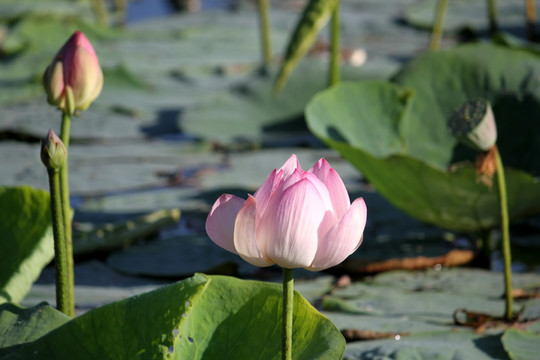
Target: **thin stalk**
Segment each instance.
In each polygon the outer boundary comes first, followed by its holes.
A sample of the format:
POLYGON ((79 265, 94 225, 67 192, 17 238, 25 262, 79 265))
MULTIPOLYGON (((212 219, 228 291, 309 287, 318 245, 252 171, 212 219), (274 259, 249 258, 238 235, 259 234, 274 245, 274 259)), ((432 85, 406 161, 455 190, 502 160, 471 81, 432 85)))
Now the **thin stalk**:
POLYGON ((526 0, 526 14, 527 28, 529 41, 536 41, 536 28, 535 30, 536 22, 536 17, 535 0, 526 0))
POLYGON ((513 307, 512 286, 511 253, 510 248, 509 221, 507 202, 506 186, 503 163, 498 149, 495 149, 497 164, 497 175, 499 195, 500 200, 501 220, 502 244, 502 249, 504 264, 505 300, 505 316, 506 320, 511 320, 513 316, 512 305, 513 307))
POLYGON ((437 50, 440 48, 440 44, 442 37, 446 12, 448 5, 448 0, 439 0, 437 5, 434 23, 430 43, 430 50, 437 50))
POLYGON ((55 258, 56 301, 58 310, 69 316, 74 316, 70 314, 69 304, 69 295, 67 290, 68 286, 66 254, 64 240, 64 231, 62 206, 60 192, 60 188, 59 171, 50 168, 48 171, 50 189, 51 201, 52 226, 53 230, 55 258))
POLYGON ((126 21, 127 11, 127 1, 129 0, 114 0, 115 7, 115 11, 117 18, 117 24, 120 26, 124 26, 126 21))
POLYGON ((292 334, 293 312, 294 283, 294 273, 293 269, 289 269, 283 268, 283 302, 282 325, 282 360, 292 360, 292 334))
POLYGON ((74 316, 75 314, 74 281, 74 271, 72 240, 72 229, 71 214, 69 185, 68 172, 69 147, 70 133, 70 128, 71 116, 67 113, 63 113, 61 129, 61 139, 67 151, 68 155, 60 171, 61 202, 62 206, 64 230, 65 242, 65 257, 67 272, 67 277, 68 285, 67 289, 69 298, 69 309, 70 313, 67 315, 74 316))
POLYGON ((264 69, 268 70, 272 60, 271 42, 270 35, 269 7, 269 3, 268 0, 258 0, 259 16, 262 46, 263 64, 264 69))
POLYGON ((497 1, 495 0, 487 0, 488 2, 488 8, 489 28, 490 34, 492 35, 498 31, 497 17, 498 17, 497 5, 497 1))
POLYGON ((93 0, 93 4, 94 12, 96 19, 99 25, 103 26, 107 25, 109 20, 108 17, 108 13, 105 2, 104 0, 93 0))
POLYGON ((340 1, 338 1, 335 8, 332 13, 331 20, 331 32, 330 55, 329 84, 330 87, 336 84, 340 81, 340 60, 341 56, 340 41, 340 1))

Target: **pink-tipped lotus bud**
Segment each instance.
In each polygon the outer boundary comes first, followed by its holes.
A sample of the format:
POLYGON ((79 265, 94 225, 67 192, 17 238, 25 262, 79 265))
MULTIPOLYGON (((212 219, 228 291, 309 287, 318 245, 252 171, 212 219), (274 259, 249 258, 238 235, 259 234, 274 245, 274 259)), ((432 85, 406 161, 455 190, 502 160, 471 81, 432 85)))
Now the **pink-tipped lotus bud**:
POLYGON ((43 83, 47 96, 48 102, 52 105, 56 106, 65 113, 72 114, 76 111, 85 110, 97 98, 101 91, 103 84, 103 74, 96 54, 91 44, 82 32, 76 31, 64 45, 57 54, 52 62, 47 68, 43 77, 43 83))
POLYGON ((483 151, 487 151, 495 144, 497 137, 497 130, 494 116, 489 102, 483 99, 471 101, 467 101, 455 110, 450 117, 448 121, 448 127, 451 133, 457 137, 464 144, 477 150, 483 151))
POLYGON ((49 170, 58 171, 63 165, 67 158, 67 151, 63 143, 60 138, 56 135, 52 129, 50 129, 46 138, 42 140, 41 145, 41 152, 40 156, 43 163, 49 170))

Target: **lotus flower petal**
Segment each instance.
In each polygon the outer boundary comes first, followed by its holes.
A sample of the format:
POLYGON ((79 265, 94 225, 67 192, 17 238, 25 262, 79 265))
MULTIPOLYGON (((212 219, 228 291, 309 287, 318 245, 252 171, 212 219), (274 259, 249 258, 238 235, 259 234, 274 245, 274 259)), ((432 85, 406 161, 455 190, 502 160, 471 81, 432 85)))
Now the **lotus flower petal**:
POLYGON ((233 253, 237 253, 234 243, 234 226, 236 219, 238 213, 246 201, 231 194, 223 194, 214 204, 206 220, 206 230, 212 241, 221 247, 233 253))
POLYGON ((358 198, 353 203, 341 219, 319 242, 317 252, 311 265, 307 270, 319 271, 336 265, 340 263, 344 260, 358 248, 362 241, 367 217, 367 211, 365 203, 362 198, 358 198))
POLYGON ((282 172, 278 172, 275 168, 268 176, 267 178, 258 190, 254 193, 253 197, 257 200, 257 205, 258 213, 261 214, 263 213, 273 192, 274 192, 277 186, 279 185, 282 178, 282 172))
POLYGON ((285 163, 285 164, 279 169, 283 171, 283 178, 287 178, 289 176, 296 170, 302 170, 299 162, 297 156, 293 154, 285 163))
POLYGON ((317 244, 318 228, 326 212, 324 204, 315 186, 308 179, 304 179, 291 186, 282 193, 272 198, 257 228, 257 238, 259 245, 271 260, 276 262, 279 266, 287 268, 305 267, 311 264, 317 250, 317 244))
POLYGON ((244 260, 253 265, 261 267, 270 266, 275 263, 266 259, 257 244, 256 234, 257 202, 253 196, 249 196, 245 203, 238 213, 234 227, 234 244, 237 252, 244 260))
POLYGON ((331 200, 335 213, 338 218, 342 217, 350 206, 350 199, 344 183, 339 175, 328 163, 323 157, 308 171, 312 173, 322 182, 329 191, 331 200))

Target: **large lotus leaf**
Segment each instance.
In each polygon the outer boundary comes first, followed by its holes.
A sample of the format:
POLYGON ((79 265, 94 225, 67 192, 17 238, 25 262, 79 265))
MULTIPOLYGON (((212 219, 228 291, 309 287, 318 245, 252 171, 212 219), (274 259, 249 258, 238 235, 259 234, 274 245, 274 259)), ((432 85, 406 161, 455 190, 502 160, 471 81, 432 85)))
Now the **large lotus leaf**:
POLYGON ((459 145, 446 128, 446 118, 454 109, 468 99, 485 98, 491 102, 498 123, 498 146, 505 164, 510 216, 514 219, 540 211, 540 186, 534 177, 540 173, 540 163, 535 155, 540 151, 540 122, 536 120, 540 114, 540 60, 524 52, 483 45, 473 45, 423 55, 405 66, 393 79, 400 85, 383 82, 363 82, 339 85, 316 96, 306 108, 309 128, 330 146, 335 148, 370 180, 381 194, 407 213, 420 219, 452 230, 471 231, 495 226, 500 222, 497 189, 478 182, 473 164, 476 154, 459 145))
POLYGON ((11 303, 5 303, 0 306, 0 358, 23 344, 34 341, 56 328, 70 320, 71 318, 57 310, 46 304, 42 303, 34 307, 25 309, 11 303))
POLYGON ((457 160, 474 160, 474 155, 463 159, 463 148, 454 146, 456 141, 447 129, 446 122, 451 112, 465 101, 480 98, 490 101, 495 115, 498 131, 497 145, 506 166, 526 171, 534 175, 540 175, 540 162, 537 155, 540 150, 540 123, 537 118, 540 111, 540 61, 537 57, 527 53, 502 47, 485 45, 468 45, 445 51, 426 54, 407 64, 394 76, 393 81, 405 87, 414 89, 416 97, 412 104, 407 126, 403 134, 407 139, 408 152, 414 157, 434 163, 445 169, 457 160))
POLYGON ((51 225, 50 204, 49 195, 46 191, 33 189, 27 186, 21 187, 0 187, 0 249, 2 249, 0 253, 0 304, 7 301, 16 302, 22 300, 44 267, 52 260, 54 253, 51 225))
MULTIPOLYGON (((32 343, 18 349, 1 359, 72 359, 75 353, 78 359, 180 359, 250 359, 256 353, 258 359, 280 359, 281 331, 280 317, 282 298, 281 286, 277 284, 241 280, 229 277, 196 275, 187 280, 92 310, 59 327, 32 343)), ((293 328, 293 355, 295 359, 324 359, 333 360, 341 357, 345 349, 345 341, 334 325, 307 302, 299 293, 295 293, 293 328)))

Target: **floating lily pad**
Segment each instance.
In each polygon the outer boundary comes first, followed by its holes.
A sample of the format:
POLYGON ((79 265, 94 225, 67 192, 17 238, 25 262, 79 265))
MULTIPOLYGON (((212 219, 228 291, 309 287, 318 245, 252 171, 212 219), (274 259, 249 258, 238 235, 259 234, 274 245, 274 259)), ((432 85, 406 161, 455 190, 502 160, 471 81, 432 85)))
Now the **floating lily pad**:
POLYGON ((68 15, 81 17, 84 13, 87 17, 92 17, 93 13, 89 1, 58 0, 48 1, 42 1, 36 2, 32 0, 27 0, 13 1, 5 0, 0 3, 0 20, 11 20, 22 17, 26 15, 38 15, 43 16, 47 15, 64 16, 68 15))
POLYGON ((147 244, 131 247, 121 252, 115 253, 108 257, 107 264, 116 270, 124 274, 168 278, 181 278, 186 277, 196 272, 221 272, 225 271, 231 274, 236 274, 239 266, 238 273, 245 275, 252 275, 256 272, 257 268, 245 262, 237 255, 231 253, 217 246, 206 236, 183 236, 162 240, 154 241, 147 244), (232 265, 225 268, 227 262, 232 265))
POLYGON ((498 146, 505 164, 510 218, 515 219, 540 212, 540 186, 535 177, 540 174, 540 163, 536 155, 540 150, 540 123, 536 121, 540 113, 540 61, 533 55, 503 48, 483 45, 472 45, 423 55, 405 66, 394 78, 395 83, 379 82, 364 82, 341 84, 316 96, 306 108, 309 128, 330 146, 336 149, 357 168, 392 203, 409 214, 424 221, 453 230, 472 231, 497 226, 500 220, 496 187, 491 187, 478 181, 474 168, 475 154, 465 150, 449 132, 446 127, 446 119, 457 106, 470 99, 485 98, 492 103, 499 131, 498 146))
POLYGON ((17 302, 22 300, 42 270, 52 259, 54 255, 54 248, 51 224, 50 201, 49 194, 42 190, 38 190, 25 186, 20 187, 0 187, 0 235, 0 247, 2 251, 0 265, 0 303, 6 302, 17 302))
MULTIPOLYGON (((313 60, 309 62, 305 61, 296 69, 283 92, 279 96, 275 96, 272 91, 274 70, 266 77, 256 76, 231 88, 230 91, 219 94, 199 104, 186 108, 180 123, 182 131, 207 139, 228 143, 236 141, 259 141, 263 139, 273 140, 286 138, 305 138, 306 131, 302 116, 302 112, 305 105, 314 94, 326 87, 326 78, 319 75, 327 70, 324 61, 313 60)), ((348 73, 349 78, 356 79, 361 78, 363 72, 356 70, 348 73)))
POLYGON ((161 228, 175 224, 180 220, 180 209, 172 209, 158 211, 125 221, 97 225, 93 224, 76 223, 77 227, 73 233, 73 253, 76 255, 108 251, 121 248, 128 246, 137 240, 147 237, 151 235, 156 235, 161 228))
POLYGON ((504 300, 500 298, 491 298, 473 295, 455 294, 448 292, 416 292, 397 290, 387 286, 380 287, 356 283, 347 288, 336 290, 332 295, 325 298, 322 307, 327 311, 336 311, 377 316, 406 316, 411 319, 420 320, 433 323, 450 325, 454 324, 453 313, 460 308, 465 308, 470 311, 475 311, 500 316, 504 310, 504 300))
MULTIPOLYGON (((444 30, 450 32, 454 32, 467 27, 472 28, 480 32, 488 30, 488 11, 486 1, 480 0, 460 0, 448 2, 447 13, 445 17, 444 30)), ((499 25, 502 29, 508 29, 515 31, 521 28, 525 33, 525 5, 523 1, 517 0, 508 0, 497 2, 497 18, 499 25)), ((404 18, 410 24, 421 29, 432 30, 438 1, 419 1, 407 7, 404 13, 404 18)), ((540 7, 537 5, 537 12, 540 7)))
POLYGON ((537 357, 540 351, 540 332, 534 331, 515 329, 508 329, 502 338, 502 342, 511 359, 514 360, 527 360, 537 357))
MULTIPOLYGON (((539 320, 540 318, 540 299, 530 299, 532 300, 528 300, 524 306, 524 310, 523 312, 519 314, 519 320, 523 322, 534 320, 539 320)), ((536 287, 540 287, 540 281, 536 283, 536 287)))
POLYGON ((405 336, 430 332, 448 331, 448 325, 429 321, 426 321, 405 315, 390 316, 369 314, 357 314, 349 312, 323 311, 323 314, 329 318, 343 333, 344 330, 359 331, 368 331, 374 334, 379 333, 394 334, 394 336, 386 336, 394 338, 397 335, 405 336))
MULTIPOLYGON (((442 271, 432 270, 418 273, 403 271, 396 271, 380 274, 372 280, 374 285, 390 287, 394 289, 400 289, 407 292, 446 292, 454 294, 460 294, 468 296, 479 296, 491 298, 498 298, 502 299, 504 293, 503 278, 502 273, 475 269, 456 269, 446 269, 442 271)), ((540 275, 533 273, 517 273, 513 275, 513 287, 519 289, 525 289, 534 288, 540 285, 540 275)), ((527 312, 534 311, 527 306, 527 312)))
MULTIPOLYGON (((346 328, 402 333, 407 331, 403 325, 408 322, 416 323, 411 333, 423 331, 419 323, 442 327, 462 329, 454 321, 454 312, 460 309, 488 314, 497 317, 503 316, 504 302, 503 274, 474 269, 443 269, 429 270, 424 272, 394 271, 378 275, 363 282, 356 282, 346 287, 335 289, 332 294, 323 298, 323 307, 326 311, 382 318, 374 322, 372 327, 368 318, 365 323, 359 321, 356 327, 352 321, 346 322, 340 319, 341 329, 346 328), (397 320, 395 326, 390 322, 393 317, 397 320)), ((520 322, 525 323, 538 320, 538 302, 533 299, 525 302, 515 301, 516 311, 521 311, 520 322)), ((540 279, 539 274, 513 274, 513 289, 537 289, 540 279)), ((505 327, 497 329, 492 327, 492 333, 504 331, 505 327)))
POLYGON ((506 359, 507 356, 501 344, 499 335, 487 336, 479 335, 473 332, 449 332, 434 333, 410 336, 402 336, 385 340, 376 340, 352 343, 348 345, 344 360, 353 360, 366 359, 366 353, 373 358, 377 358, 393 360, 399 360, 420 359, 425 360, 456 359, 479 360, 506 359))
MULTIPOLYGON (((99 54, 104 66, 114 66, 120 64, 124 64, 134 71, 149 74, 178 68, 189 69, 193 71, 214 71, 223 66, 230 65, 252 64, 260 62, 260 50, 257 18, 254 12, 227 13, 226 17, 222 11, 202 12, 197 14, 173 16, 156 20, 150 20, 133 25, 130 29, 131 36, 118 42, 104 43, 99 54)), ((282 44, 286 35, 284 29, 276 29, 272 33, 272 42, 277 45, 282 44)))

